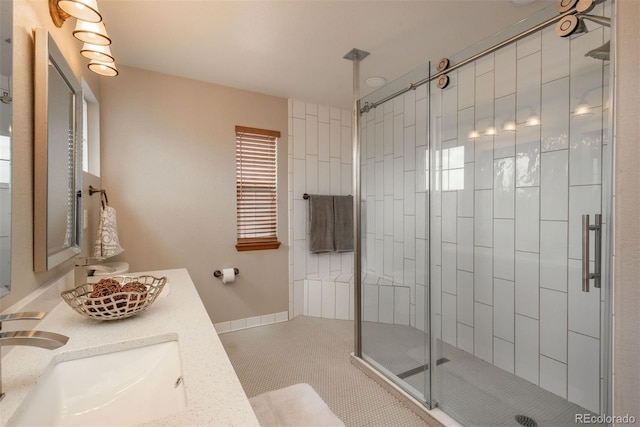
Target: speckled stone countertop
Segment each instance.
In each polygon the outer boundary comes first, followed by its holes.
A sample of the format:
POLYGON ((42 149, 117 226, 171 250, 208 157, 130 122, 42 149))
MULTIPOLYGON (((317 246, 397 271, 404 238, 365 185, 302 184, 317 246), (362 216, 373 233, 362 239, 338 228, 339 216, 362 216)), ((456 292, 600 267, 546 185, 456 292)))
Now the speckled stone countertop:
POLYGON ((187 403, 187 410, 156 420, 146 425, 164 426, 258 426, 259 424, 191 279, 186 269, 175 269, 126 274, 132 276, 147 274, 159 277, 166 276, 168 284, 150 308, 141 314, 118 321, 97 321, 85 318, 74 311, 60 298, 60 303, 37 325, 37 329, 63 334, 70 338, 66 345, 53 351, 38 348, 17 346, 2 359, 2 381, 6 396, 0 403, 0 425, 12 425, 12 417, 38 378, 50 364, 70 358, 133 347, 146 343, 153 343, 177 336, 181 354, 187 403))

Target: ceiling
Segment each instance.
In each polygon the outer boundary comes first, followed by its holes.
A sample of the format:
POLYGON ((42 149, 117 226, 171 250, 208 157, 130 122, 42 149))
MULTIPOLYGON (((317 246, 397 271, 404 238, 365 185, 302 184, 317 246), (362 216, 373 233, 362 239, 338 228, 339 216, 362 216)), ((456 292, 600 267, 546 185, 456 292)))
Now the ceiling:
POLYGON ((342 58, 352 47, 367 51, 371 54, 360 63, 361 95, 372 91, 364 83, 365 78, 382 75, 389 82, 427 62, 450 56, 552 4, 554 0, 538 0, 518 7, 508 0, 465 0, 367 1, 345 0, 339 1, 317 0, 276 1, 158 0, 100 0, 99 5, 107 29, 113 41, 112 50, 117 65, 125 65, 271 95, 348 109, 352 103, 352 62, 342 58))

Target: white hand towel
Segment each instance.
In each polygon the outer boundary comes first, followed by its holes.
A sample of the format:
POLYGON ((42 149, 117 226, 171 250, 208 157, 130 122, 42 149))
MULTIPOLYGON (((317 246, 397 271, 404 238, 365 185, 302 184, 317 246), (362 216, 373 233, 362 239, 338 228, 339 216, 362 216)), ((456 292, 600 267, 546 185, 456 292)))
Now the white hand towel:
POLYGON ((120 245, 117 232, 116 215, 115 209, 107 205, 101 208, 101 210, 98 229, 94 246, 94 257, 108 258, 122 253, 124 250, 120 245))

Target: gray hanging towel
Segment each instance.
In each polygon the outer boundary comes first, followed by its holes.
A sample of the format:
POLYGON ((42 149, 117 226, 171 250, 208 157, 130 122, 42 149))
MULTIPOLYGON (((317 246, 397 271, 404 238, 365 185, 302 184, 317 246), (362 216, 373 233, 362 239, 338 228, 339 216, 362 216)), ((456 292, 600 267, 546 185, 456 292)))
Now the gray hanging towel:
POLYGON ((336 252, 348 252, 354 250, 354 238, 353 215, 353 197, 349 195, 347 196, 334 196, 334 248, 336 252))
POLYGON ((333 196, 321 195, 309 195, 309 202, 310 239, 310 252, 315 253, 328 252, 333 250, 334 223, 333 200, 333 196))

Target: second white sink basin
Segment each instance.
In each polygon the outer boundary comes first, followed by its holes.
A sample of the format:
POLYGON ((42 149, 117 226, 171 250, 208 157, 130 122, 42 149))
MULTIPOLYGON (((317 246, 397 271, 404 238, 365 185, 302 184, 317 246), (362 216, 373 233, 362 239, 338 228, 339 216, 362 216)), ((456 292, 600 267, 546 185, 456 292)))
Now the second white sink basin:
POLYGON ((183 381, 179 345, 176 339, 140 346, 125 350, 109 352, 52 363, 31 390, 11 421, 11 425, 46 426, 124 426, 145 423, 184 410, 187 405, 183 381))

